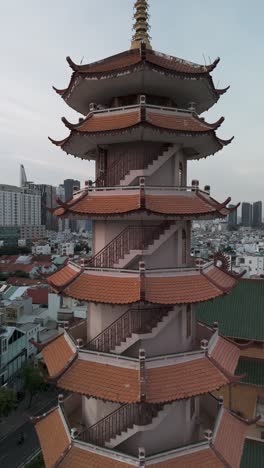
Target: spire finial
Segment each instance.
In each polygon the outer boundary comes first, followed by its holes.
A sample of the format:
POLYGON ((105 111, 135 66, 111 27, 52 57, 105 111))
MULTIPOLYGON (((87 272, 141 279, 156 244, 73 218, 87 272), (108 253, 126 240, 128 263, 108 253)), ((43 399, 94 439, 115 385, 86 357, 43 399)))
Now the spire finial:
POLYGON ((134 14, 135 22, 133 26, 134 33, 131 44, 131 49, 140 48, 140 46, 143 42, 147 48, 151 49, 150 38, 149 32, 150 28, 148 21, 149 17, 148 9, 149 7, 148 0, 136 0, 134 6, 135 12, 134 14))

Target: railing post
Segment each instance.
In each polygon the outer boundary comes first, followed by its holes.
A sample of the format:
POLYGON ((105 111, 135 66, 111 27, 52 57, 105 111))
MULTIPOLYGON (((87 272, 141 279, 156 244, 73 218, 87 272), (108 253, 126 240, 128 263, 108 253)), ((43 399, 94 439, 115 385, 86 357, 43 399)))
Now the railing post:
POLYGON ((139 468, 145 468, 145 462, 146 458, 145 453, 145 449, 143 448, 139 448, 138 458, 139 462, 139 468))
POLYGON ((146 400, 146 372, 145 367, 146 353, 144 349, 140 349, 139 352, 139 358, 140 384, 140 401, 143 402, 146 400))

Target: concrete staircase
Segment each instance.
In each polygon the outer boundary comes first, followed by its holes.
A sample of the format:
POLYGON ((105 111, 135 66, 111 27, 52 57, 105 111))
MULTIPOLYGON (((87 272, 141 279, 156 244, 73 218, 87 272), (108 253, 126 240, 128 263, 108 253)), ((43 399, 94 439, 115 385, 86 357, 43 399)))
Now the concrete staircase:
POLYGON ((164 164, 175 154, 176 150, 174 145, 173 145, 171 146, 170 146, 166 149, 159 155, 157 159, 155 159, 144 169, 131 170, 124 178, 120 180, 120 186, 128 186, 134 183, 137 178, 140 177, 149 177, 152 175, 164 164))
POLYGON ((128 266, 132 261, 134 261, 137 256, 151 255, 164 243, 175 233, 178 231, 181 226, 178 222, 177 224, 172 223, 172 224, 163 230, 158 238, 152 239, 152 242, 148 246, 148 247, 142 250, 139 249, 135 250, 131 250, 127 253, 121 258, 112 266, 115 268, 124 268, 128 266))
POLYGON ((105 447, 112 449, 116 448, 116 447, 124 442, 139 432, 146 431, 154 430, 155 428, 159 426, 166 417, 168 413, 170 405, 168 404, 163 406, 152 419, 150 423, 146 425, 141 425, 135 424, 131 427, 129 427, 125 430, 113 437, 105 443, 105 447))
POLYGON ((124 341, 119 345, 116 346, 110 350, 110 352, 115 354, 119 354, 119 355, 123 353, 129 348, 132 346, 139 340, 151 339, 155 337, 172 321, 175 316, 174 309, 172 309, 166 313, 168 314, 163 316, 163 317, 149 333, 145 333, 141 334, 137 333, 133 333, 124 341))

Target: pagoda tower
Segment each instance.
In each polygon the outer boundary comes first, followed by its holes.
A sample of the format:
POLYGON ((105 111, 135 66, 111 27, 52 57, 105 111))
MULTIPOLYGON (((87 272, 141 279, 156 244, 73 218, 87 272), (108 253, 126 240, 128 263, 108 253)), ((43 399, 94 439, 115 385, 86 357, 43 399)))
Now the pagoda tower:
POLYGON ((228 294, 239 280, 215 262, 196 266, 190 255, 191 224, 193 220, 221 218, 228 215, 230 198, 221 204, 210 196, 210 186, 200 189, 196 180, 187 186, 187 166, 189 160, 199 160, 215 153, 231 142, 220 139, 215 132, 224 120, 209 124, 199 115, 214 105, 225 91, 216 89, 210 74, 220 59, 207 66, 199 65, 154 51, 150 45, 148 4, 147 0, 137 0, 134 7, 134 32, 130 50, 91 64, 79 65, 67 58, 73 72, 68 88, 56 91, 69 106, 84 116, 75 124, 62 120, 71 133, 62 141, 50 140, 68 154, 96 162, 96 181, 86 181, 85 187, 66 202, 59 201, 56 216, 93 220, 93 256, 81 265, 71 262, 49 278, 49 283, 57 293, 73 300, 87 303, 87 320, 85 326, 68 326, 41 350, 48 379, 67 393, 67 398, 60 394, 58 406, 48 413, 34 420, 45 460, 46 466, 116 468, 147 467, 152 468, 197 467, 239 467, 248 423, 223 407, 223 400, 214 396, 216 391, 236 381, 241 377, 234 375, 240 353, 239 347, 219 335, 216 323, 213 332, 198 329, 194 317, 194 304, 228 294))

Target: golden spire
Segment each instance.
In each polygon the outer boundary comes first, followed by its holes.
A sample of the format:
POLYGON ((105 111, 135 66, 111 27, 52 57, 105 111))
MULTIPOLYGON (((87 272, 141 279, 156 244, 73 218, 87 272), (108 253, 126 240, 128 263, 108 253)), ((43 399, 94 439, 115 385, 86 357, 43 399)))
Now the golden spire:
POLYGON ((131 44, 131 49, 140 48, 140 46, 143 42, 147 48, 151 49, 150 38, 149 32, 150 28, 148 21, 149 18, 148 7, 149 9, 148 0, 136 0, 134 6, 135 12, 134 14, 135 22, 133 26, 134 33, 131 44))

